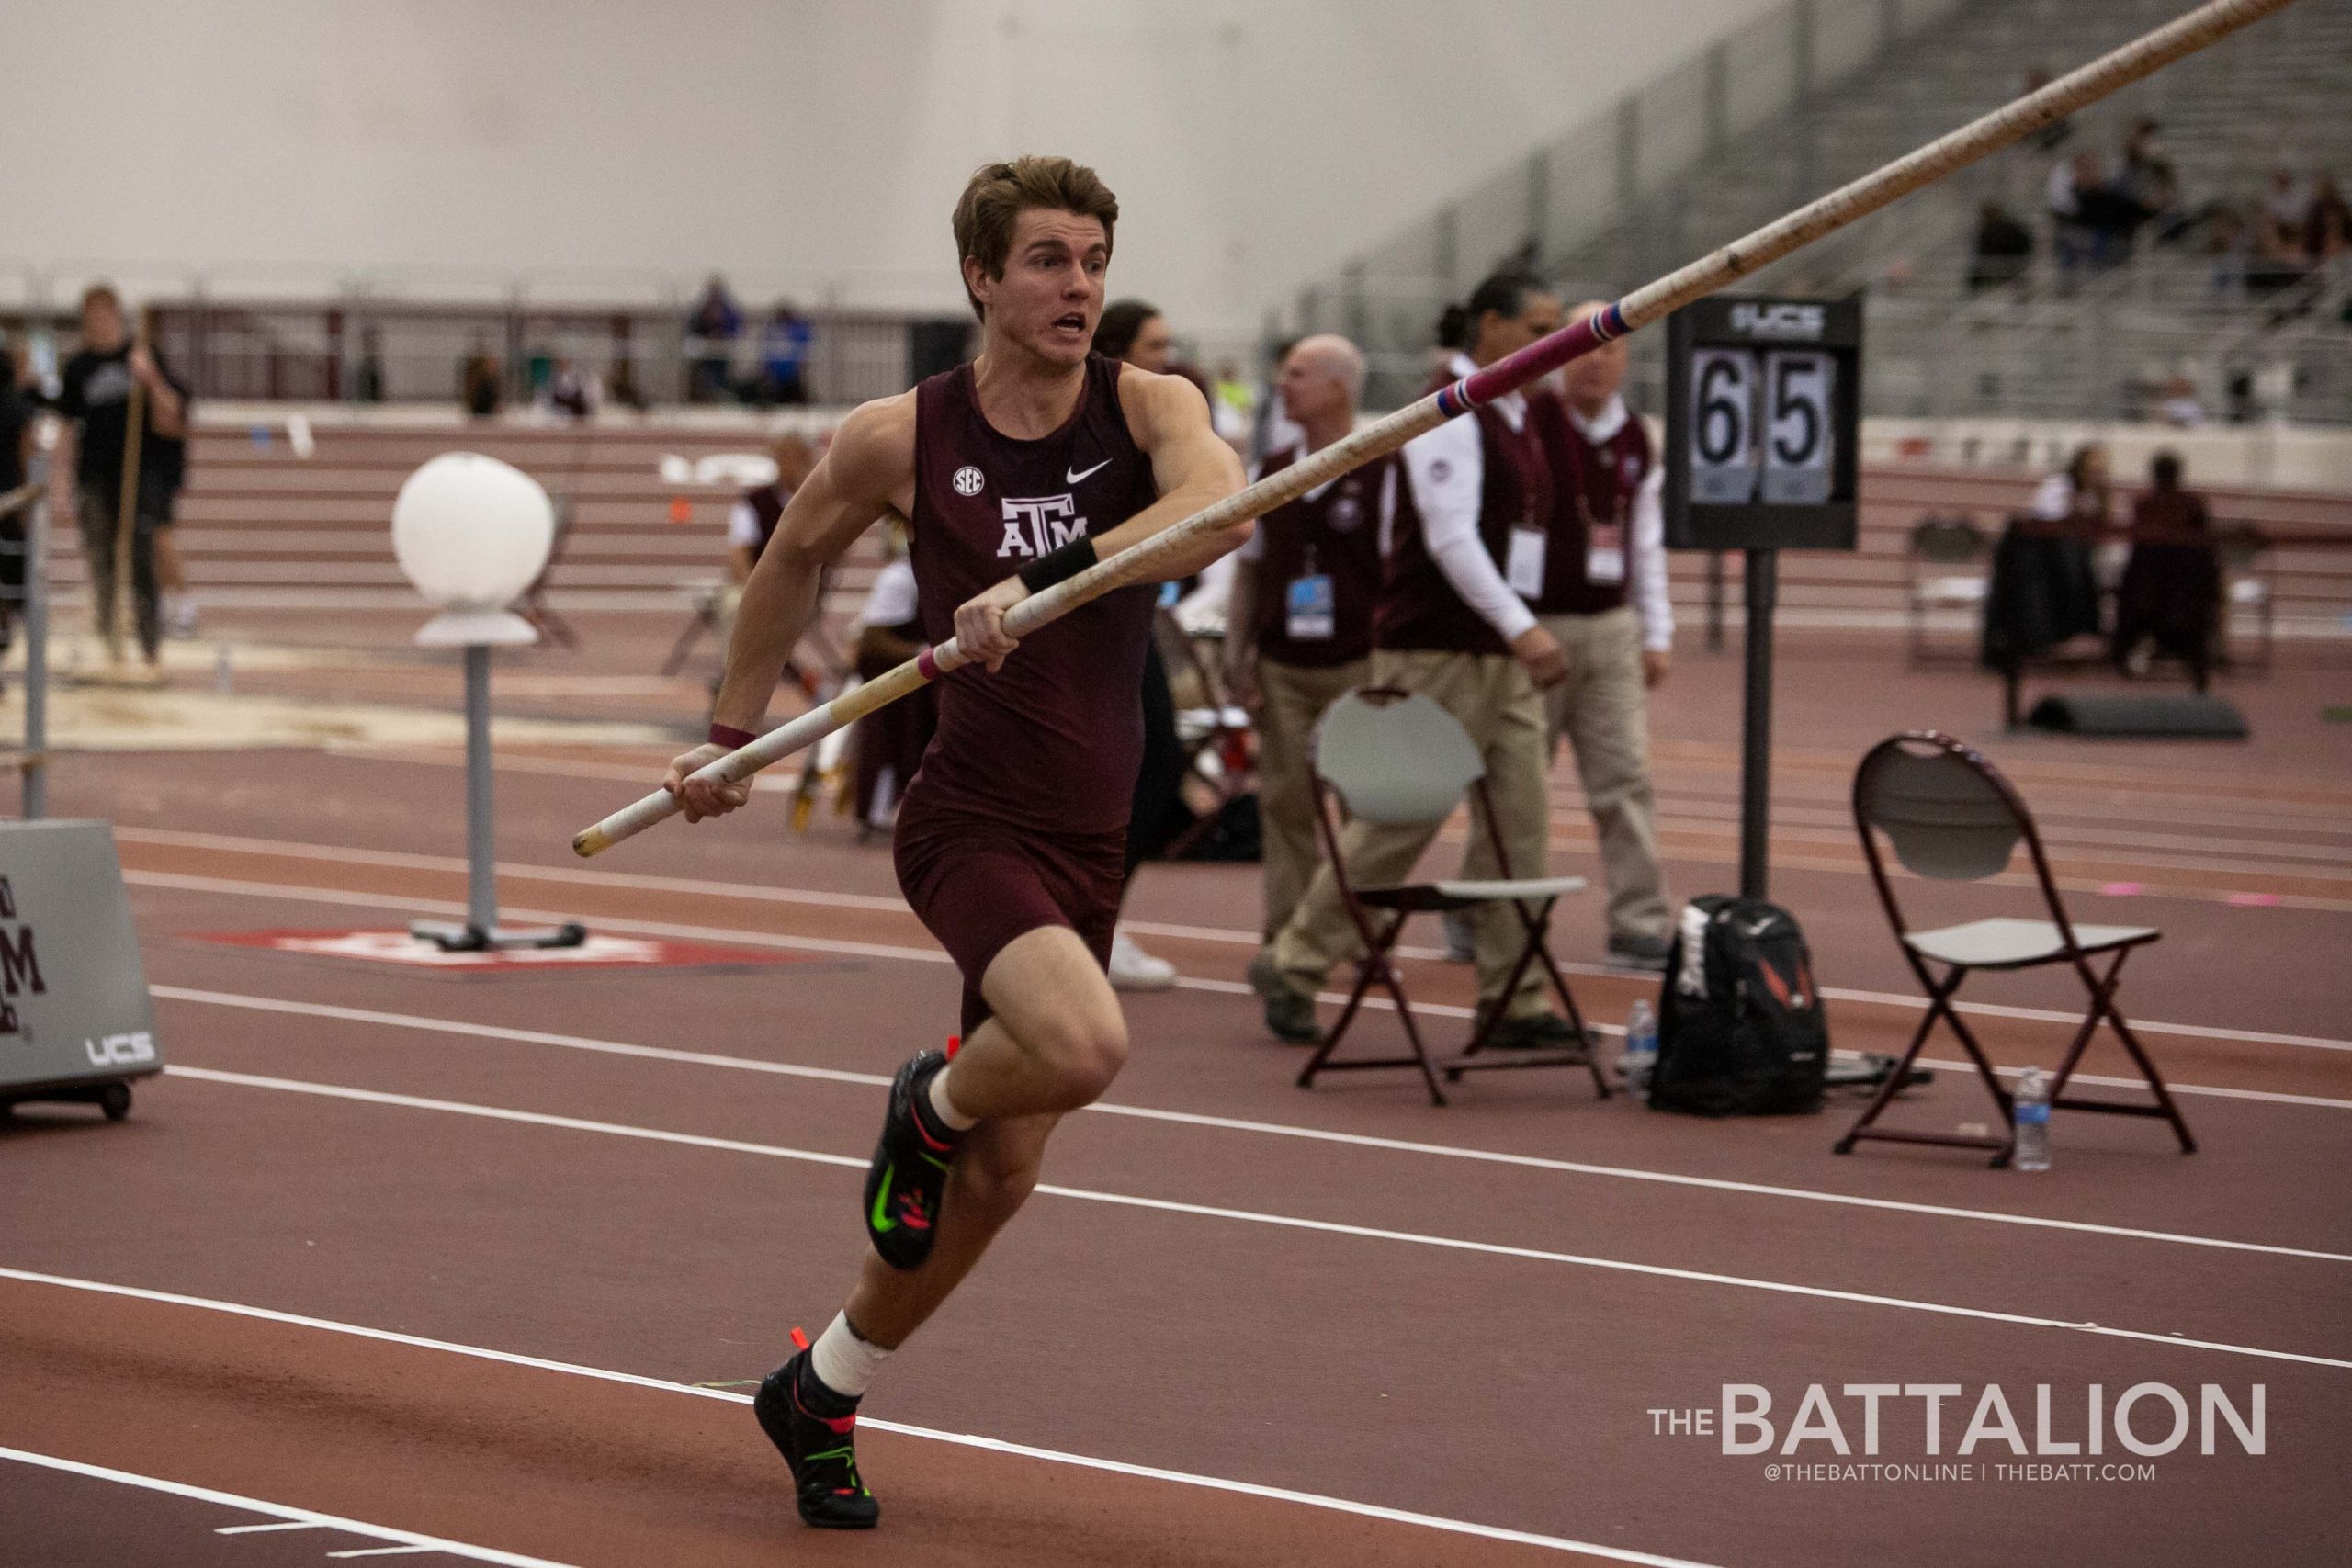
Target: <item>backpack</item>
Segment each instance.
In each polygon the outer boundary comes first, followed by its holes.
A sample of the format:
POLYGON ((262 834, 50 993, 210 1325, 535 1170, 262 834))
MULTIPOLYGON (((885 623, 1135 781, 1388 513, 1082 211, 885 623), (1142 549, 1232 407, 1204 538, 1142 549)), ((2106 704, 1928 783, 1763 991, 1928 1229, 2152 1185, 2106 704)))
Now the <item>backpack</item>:
POLYGON ((1656 1109, 1713 1116, 1810 1113, 1820 1110, 1829 1048, 1826 1018, 1811 972, 1809 949, 1792 915, 1770 902, 1723 895, 1696 897, 1681 911, 1662 985, 1657 1055, 1648 1101, 1656 1109))

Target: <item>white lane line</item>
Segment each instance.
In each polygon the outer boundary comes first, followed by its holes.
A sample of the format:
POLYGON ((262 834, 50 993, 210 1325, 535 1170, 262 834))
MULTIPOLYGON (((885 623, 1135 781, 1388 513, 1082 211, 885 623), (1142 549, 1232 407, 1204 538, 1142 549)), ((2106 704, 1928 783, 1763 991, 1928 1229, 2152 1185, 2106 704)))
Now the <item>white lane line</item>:
MULTIPOLYGON (((1592 1555, 1649 1568, 1711 1568, 1690 1560, 1381 1506, 1331 1496, 1057 1450, 969 1434, 959 1434, 862 1416, 859 1424, 866 1428, 1058 1464, 1285 1503, 1465 1536, 1592 1555)), ((751 1395, 221 1301, 2 1267, 0 1278, 208 1311, 651 1390, 749 1405, 751 1395)), ((254 1509, 318 1519, 335 1527, 422 1541, 426 1539, 217 1494, 0 1449, 1 1455, 232 1503, 254 1509)), ((441 1549, 527 1568, 542 1568, 540 1561, 444 1544, 441 1549)))
POLYGON ((317 1521, 302 1520, 290 1522, 220 1527, 216 1528, 214 1534, 235 1535, 322 1529, 326 1527, 317 1521))
MULTIPOLYGON (((1907 1213, 2349 1263, 2350 1254, 2137 1228, 1602 1165, 1287 1124, 1098 1101, 1086 1111, 1225 1131, 1268 1135, 1378 1150, 1767 1197, 1801 1200, 1907 1213)), ((767 1074, 869 1088, 888 1085, 884 1076, 415 1015, 167 986, 153 986, 152 995, 168 999, 482 1039, 490 1039, 675 1064, 767 1074)))
MULTIPOLYGON (((2014 1313, 1468 1239, 1041 1183, 1034 1190, 1042 1194, 1109 1205, 1523 1260, 1554 1263, 1738 1289, 2204 1349, 2254 1358, 2352 1370, 2351 1360, 2014 1313)), ((867 1158, 458 1101, 211 1069, 166 1066, 164 1073, 172 1077, 453 1114, 864 1171, 867 1158)))
POLYGON ((403 1554, 413 1554, 435 1551, 429 1546, 397 1546, 330 1551, 324 1554, 329 1559, 346 1559, 403 1554))
MULTIPOLYGON (((452 901, 165 873, 126 870, 126 884, 424 914, 464 915, 467 906, 452 901)), ((605 929, 636 934, 945 964, 953 962, 944 951, 786 935, 751 930, 650 921, 598 915, 593 922, 605 929)), ((2167 1082, 2175 1095, 2202 1095, 2352 1110, 2352 1101, 2167 1082)), ((1176 988, 1238 996, 1250 994, 1250 987, 1241 982, 1180 976, 1176 988)), ((1465 1020, 1474 1016, 1471 1009, 1449 1004, 1417 1002, 1417 1014, 1465 1020)), ((555 924, 575 917, 569 914, 509 907, 504 912, 519 919, 555 924)), ((2143 1088, 2138 1080, 2077 1073, 2073 1080, 2098 1087, 2143 1088)), ((1362 1007, 1393 1013, 1396 1004, 1386 998, 1366 997, 1362 1007)), ((1967 1064, 1923 1057, 1921 1064, 1948 1070, 1967 1067, 1967 1064)), ((1347 999, 1340 993, 1323 992, 1317 1001, 1339 1006, 1347 999)), ((2352 1044, 2282 1038, 2288 1042, 2352 1049, 2352 1044)), ((1600 1023, 1591 1026, 1603 1034, 1622 1034, 1622 1026, 1600 1023)), ((2052 1012, 2049 1018, 2078 1023, 2078 1017, 2052 1012)), ((1993 1010, 2026 1015, 2035 1010, 2009 1009, 1993 1010)), ((2134 1022, 2145 1032, 2159 1028, 2134 1022)))
MULTIPOLYGON (((865 909, 912 916, 910 908, 898 897, 551 866, 500 861, 494 870, 504 878, 708 895, 757 902, 865 909)), ((371 863, 462 874, 466 863, 458 858, 118 826, 117 840, 269 854, 292 859, 371 863)), ((2135 1020, 2135 1031, 2184 1037, 2352 1052, 2352 1040, 2135 1020)), ((1255 948, 1263 942, 1260 933, 1185 924, 1122 921, 1138 932, 1255 948)), ((1962 1014, 2072 1025, 2079 1022, 2079 1012, 1969 1001, 1956 1004, 1962 1014)), ((1926 999, 1913 995, 1830 987, 1819 988, 1825 998, 1921 1010, 1926 999)), ((1620 968, 1562 961, 1562 971, 1581 977, 1645 981, 1649 977, 1620 968)), ((292 897, 341 892, 281 884, 211 879, 225 892, 249 888, 280 890, 292 897)), ((1398 955, 1434 961, 1442 957, 1442 949, 1400 945, 1398 955)), ((1243 992, 1249 988, 1237 982, 1203 982, 1196 987, 1243 992)), ((435 903, 438 913, 458 908, 453 904, 435 903)), ((160 877, 175 874, 143 872, 141 876, 160 877)), ((1470 1017, 1468 1009, 1453 1009, 1453 1015, 1470 1017)), ((558 919, 575 917, 548 915, 532 918, 558 919)))
MULTIPOLYGON (((278 1516, 290 1522, 281 1526, 237 1527, 218 1532, 227 1534, 255 1529, 313 1528, 327 1529, 399 1543, 399 1551, 437 1552, 512 1568, 570 1568, 557 1562, 365 1522, 120 1470, 0 1446, 0 1459, 247 1511, 278 1516)), ((0 1269, 0 1277, 127 1294, 134 1293, 119 1288, 0 1269)))

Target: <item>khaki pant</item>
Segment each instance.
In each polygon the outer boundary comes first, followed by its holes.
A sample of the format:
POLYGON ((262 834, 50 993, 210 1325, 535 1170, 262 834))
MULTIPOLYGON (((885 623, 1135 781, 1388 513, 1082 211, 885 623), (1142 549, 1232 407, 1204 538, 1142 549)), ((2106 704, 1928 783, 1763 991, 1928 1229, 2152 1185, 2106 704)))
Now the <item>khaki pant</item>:
POLYGON ((1369 660, 1359 660, 1331 667, 1299 666, 1261 658, 1256 672, 1262 699, 1257 716, 1257 771, 1264 874, 1264 936, 1269 942, 1289 919, 1314 875, 1319 859, 1311 751, 1313 728, 1331 701, 1366 682, 1369 660))
POLYGON ((1568 739, 1596 830, 1609 897, 1606 920, 1611 936, 1666 935, 1671 920, 1658 859, 1655 806, 1647 750, 1646 711, 1638 616, 1629 605, 1595 615, 1545 615, 1541 620, 1566 654, 1567 678, 1547 693, 1547 755, 1555 755, 1560 739, 1568 739))
MULTIPOLYGON (((1374 650, 1370 673, 1372 683, 1395 685, 1431 697, 1464 725, 1485 761, 1488 795, 1514 876, 1547 875, 1549 808, 1543 702, 1524 670, 1512 656, 1374 650)), ((1291 987, 1311 994, 1319 989, 1333 964, 1362 954, 1362 944, 1328 863, 1317 870, 1303 898, 1272 943, 1272 960, 1291 987)), ((1442 824, 1378 826, 1352 820, 1341 835, 1341 852, 1351 885, 1374 886, 1405 882, 1442 824)), ((1523 928, 1511 907, 1494 904, 1476 910, 1476 968, 1482 1002, 1498 998, 1523 947, 1523 928)), ((1507 1001, 1505 1016, 1518 1018, 1545 1011, 1544 970, 1532 964, 1507 1001)), ((1474 807, 1464 874, 1474 876, 1495 874, 1486 822, 1474 807)))

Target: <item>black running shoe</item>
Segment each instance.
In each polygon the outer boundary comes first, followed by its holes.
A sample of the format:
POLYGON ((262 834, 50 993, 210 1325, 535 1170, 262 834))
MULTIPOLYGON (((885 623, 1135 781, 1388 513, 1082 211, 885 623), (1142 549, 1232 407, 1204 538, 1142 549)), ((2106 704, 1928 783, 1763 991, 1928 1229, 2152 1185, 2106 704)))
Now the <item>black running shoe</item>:
POLYGON ((944 1054, 926 1051, 914 1056, 894 1077, 885 1125, 865 1184, 864 1211, 867 1232, 877 1254, 889 1267, 905 1272, 920 1269, 930 1256, 944 1188, 962 1134, 938 1124, 928 1100, 932 1079, 947 1065, 944 1054))
POLYGON ((753 1399, 753 1410, 762 1428, 787 1462, 796 1485, 797 1508, 806 1524, 820 1529, 860 1529, 875 1528, 879 1506, 860 1479, 854 1452, 856 1401, 844 1399, 818 1383, 808 1369, 810 1354, 804 1348, 764 1379, 753 1399), (847 1414, 820 1415, 810 1406, 845 1410, 847 1414))

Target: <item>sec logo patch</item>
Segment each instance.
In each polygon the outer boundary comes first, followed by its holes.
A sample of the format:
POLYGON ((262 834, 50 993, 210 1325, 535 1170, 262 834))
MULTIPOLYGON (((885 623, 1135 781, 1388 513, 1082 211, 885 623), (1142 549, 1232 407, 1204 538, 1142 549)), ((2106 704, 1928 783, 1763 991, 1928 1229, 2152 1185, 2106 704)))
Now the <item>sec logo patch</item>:
POLYGON ((959 468, 953 477, 952 485, 957 494, 967 497, 978 494, 982 489, 985 481, 980 470, 971 466, 966 466, 959 468))

